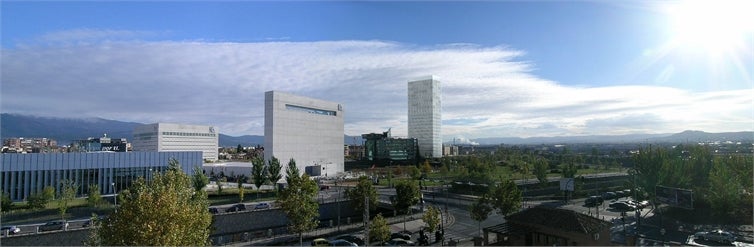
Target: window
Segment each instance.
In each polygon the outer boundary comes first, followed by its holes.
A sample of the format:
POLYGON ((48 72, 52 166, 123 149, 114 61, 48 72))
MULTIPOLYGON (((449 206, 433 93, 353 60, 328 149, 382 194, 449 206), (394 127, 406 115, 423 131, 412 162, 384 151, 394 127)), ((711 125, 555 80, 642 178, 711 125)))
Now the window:
POLYGON ((288 104, 286 104, 286 109, 288 110, 292 110, 306 112, 308 113, 321 115, 336 116, 336 112, 334 111, 319 109, 306 107, 288 104))

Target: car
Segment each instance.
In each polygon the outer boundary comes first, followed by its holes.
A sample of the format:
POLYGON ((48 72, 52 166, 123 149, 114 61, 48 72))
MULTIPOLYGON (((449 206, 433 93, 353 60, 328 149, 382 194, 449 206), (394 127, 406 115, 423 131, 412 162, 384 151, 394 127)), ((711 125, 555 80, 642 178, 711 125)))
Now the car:
POLYGON ((625 189, 624 191, 623 189, 623 194, 627 197, 629 197, 633 194, 630 192, 633 192, 629 189, 625 189))
POLYGON ((616 192, 612 192, 616 195, 616 198, 621 198, 626 196, 626 194, 622 191, 614 191, 616 192))
POLYGON ((412 241, 400 238, 395 238, 385 243, 385 246, 413 246, 416 244, 412 241))
POLYGON ((585 205, 589 207, 598 206, 596 205, 601 205, 603 202, 604 201, 601 196, 591 196, 585 200, 585 205))
POLYGON ((344 235, 340 235, 333 238, 333 240, 345 240, 349 242, 353 243, 359 246, 364 246, 365 244, 364 240, 361 238, 357 236, 348 234, 342 234, 344 235))
POLYGON ((317 238, 313 240, 312 239, 311 246, 330 246, 330 242, 323 238, 317 238))
POLYGON ((624 201, 618 201, 609 204, 609 207, 620 211, 631 211, 636 210, 636 207, 624 201))
POLYGON ((401 231, 403 232, 392 233, 390 237, 392 239, 401 238, 399 239, 410 240, 411 238, 411 234, 407 232, 405 232, 401 231))
POLYGON ((4 235, 13 235, 18 233, 22 230, 21 229, 15 226, 2 226, 1 231, 3 236, 4 235))
POLYGON ((256 205, 255 205, 254 209, 256 210, 265 209, 269 209, 271 206, 271 204, 266 202, 262 202, 260 203, 256 205))
POLYGON ((650 202, 646 200, 642 200, 644 201, 639 201, 638 204, 639 207, 643 209, 644 208, 648 207, 650 204, 650 202))
POLYGON ((66 230, 70 224, 66 221, 60 220, 58 220, 56 221, 47 222, 46 224, 39 226, 39 231, 49 231, 62 230, 66 230))
POLYGON ((241 203, 237 204, 235 206, 238 211, 245 211, 246 209, 246 208, 245 204, 241 203))
POLYGON ((629 201, 625 201, 628 203, 639 209, 641 209, 646 208, 649 204, 649 202, 645 200, 643 201, 627 200, 629 201))
POLYGON ((693 235, 697 239, 701 238, 702 239, 709 241, 714 241, 716 242, 729 244, 734 242, 736 241, 736 237, 732 234, 729 232, 723 231, 718 229, 718 230, 711 231, 707 232, 698 232, 693 235))
POLYGON ((326 190, 330 189, 330 186, 326 185, 321 185, 320 188, 320 190, 326 190))
POLYGON ((608 200, 616 198, 617 195, 613 192, 604 192, 601 196, 604 200, 608 200))
POLYGON ((337 239, 329 242, 330 246, 358 246, 358 245, 349 241, 348 241, 341 239, 337 239))
POLYGON ((230 207, 229 207, 225 209, 225 212, 236 212, 237 210, 236 206, 235 205, 230 207))
POLYGON ((214 214, 218 214, 219 212, 219 210, 217 208, 211 207, 210 206, 209 211, 210 213, 214 214))

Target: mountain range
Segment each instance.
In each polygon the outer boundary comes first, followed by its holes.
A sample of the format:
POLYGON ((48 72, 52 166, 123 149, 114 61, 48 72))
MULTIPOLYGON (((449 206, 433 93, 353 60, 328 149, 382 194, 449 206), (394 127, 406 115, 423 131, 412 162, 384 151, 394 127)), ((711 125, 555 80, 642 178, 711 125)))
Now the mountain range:
MULTIPOLYGON (((0 117, 0 136, 4 138, 15 137, 38 138, 48 138, 57 140, 60 145, 66 145, 75 140, 91 137, 100 137, 106 134, 112 138, 126 138, 131 141, 133 128, 143 123, 127 122, 98 118, 56 118, 2 113, 0 117)), ((473 139, 469 142, 456 144, 463 145, 468 145, 472 143, 476 145, 520 144, 611 143, 628 143, 637 142, 658 143, 663 142, 667 143, 706 142, 713 141, 754 142, 754 131, 716 133, 709 133, 701 131, 685 131, 680 133, 656 134, 608 135, 547 137, 520 138, 516 137, 492 138, 483 138, 473 139)), ((219 137, 219 145, 224 147, 264 145, 264 137, 257 135, 229 136, 221 133, 219 137)), ((348 145, 353 144, 363 144, 363 139, 359 136, 350 136, 344 135, 344 143, 348 145)))

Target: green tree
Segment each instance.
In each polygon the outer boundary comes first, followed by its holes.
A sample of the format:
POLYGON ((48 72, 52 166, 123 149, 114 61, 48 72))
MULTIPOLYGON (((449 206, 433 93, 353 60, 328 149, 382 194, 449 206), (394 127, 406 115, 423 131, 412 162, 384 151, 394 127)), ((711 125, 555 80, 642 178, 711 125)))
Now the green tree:
POLYGON ((421 171, 423 174, 427 174, 431 173, 432 169, 431 164, 430 166, 429 160, 426 160, 422 163, 421 167, 421 171))
POLYGON ((396 193, 396 208, 402 212, 408 213, 408 209, 412 206, 417 204, 419 201, 419 190, 417 185, 412 181, 402 181, 397 183, 395 187, 396 193))
POLYGON ((549 166, 547 160, 542 158, 537 158, 534 163, 534 174, 539 182, 542 186, 546 185, 548 181, 547 176, 549 166))
POLYGON ((90 207, 98 207, 102 202, 102 198, 100 190, 98 185, 97 184, 93 184, 89 186, 89 190, 88 194, 87 203, 90 207))
POLYGON ((378 201, 377 200, 377 194, 376 190, 373 186, 371 180, 365 176, 360 176, 358 183, 355 187, 346 190, 346 196, 351 200, 351 204, 356 212, 363 212, 365 207, 364 202, 365 196, 368 197, 369 203, 369 210, 372 211, 376 210, 378 201))
POLYGON ((279 161, 280 160, 273 156, 268 162, 267 168, 268 172, 267 174, 268 178, 268 182, 272 185, 275 186, 275 191, 278 191, 278 186, 276 186, 279 181, 282 177, 281 171, 282 167, 279 161))
POLYGON ((410 166, 409 170, 411 178, 411 179, 415 180, 419 180, 421 177, 421 172, 419 168, 415 166, 411 165, 413 166, 410 166))
POLYGON ((303 244, 303 233, 312 230, 318 225, 319 205, 315 198, 319 191, 316 182, 311 179, 307 174, 300 175, 294 159, 290 159, 286 170, 287 178, 286 176, 287 187, 280 194, 276 202, 287 216, 289 224, 288 228, 292 232, 298 234, 300 246, 303 244))
POLYGON ((218 195, 222 195, 223 193, 223 188, 226 182, 227 182, 227 178, 225 177, 221 177, 216 181, 217 187, 217 191, 218 195))
POLYGON ((710 186, 709 191, 707 194, 709 202, 714 214, 721 216, 725 216, 730 213, 738 206, 741 197, 740 193, 741 189, 737 180, 737 178, 723 162, 716 160, 714 165, 709 175, 710 186))
POLYGON ((194 175, 193 173, 192 180, 192 184, 195 191, 199 191, 204 189, 209 183, 209 178, 204 174, 202 168, 196 165, 193 169, 194 175))
POLYGON ((49 201, 46 199, 42 193, 32 193, 26 198, 27 202, 27 206, 31 209, 44 209, 49 201))
POLYGON ((430 233, 436 231, 440 222, 440 211, 437 207, 429 206, 425 212, 422 217, 422 219, 425 223, 426 224, 426 228, 430 233))
POLYGON ((477 199, 469 208, 471 218, 478 222, 478 226, 480 235, 480 237, 482 233, 481 226, 481 222, 487 219, 489 215, 493 210, 489 202, 489 198, 482 196, 477 199))
POLYGON ((101 227, 97 229, 99 243, 108 246, 204 246, 209 245, 209 236, 211 229, 212 216, 207 210, 209 203, 207 199, 207 194, 204 190, 196 191, 193 185, 192 178, 183 172, 176 162, 172 162, 164 173, 157 173, 151 182, 147 183, 144 178, 138 178, 128 190, 121 191, 119 201, 119 209, 108 217, 101 227))
POLYGON ((55 199, 55 188, 51 186, 45 186, 43 190, 41 195, 46 201, 47 202, 51 201, 55 199))
POLYGON ((508 179, 497 184, 491 189, 488 195, 490 201, 493 208, 496 209, 498 214, 504 217, 519 210, 521 206, 522 196, 521 192, 513 181, 508 179))
POLYGON ((242 146, 240 145, 242 144, 238 144, 236 148, 236 153, 238 153, 239 154, 244 152, 244 150, 242 146))
POLYGON ((0 208, 2 212, 7 212, 11 210, 13 206, 13 202, 9 194, 4 192, 0 191, 0 208))
POLYGON ((265 184, 268 180, 268 175, 266 171, 267 171, 264 160, 261 157, 257 156, 252 159, 252 171, 251 176, 253 180, 253 182, 257 189, 257 198, 259 198, 259 193, 261 186, 265 184))
POLYGON ((574 178, 578 172, 578 168, 576 166, 573 162, 567 162, 561 166, 562 172, 562 177, 565 178, 574 178))
POLYGON ((377 241, 381 243, 388 241, 390 236, 390 229, 387 223, 387 220, 383 217, 381 213, 378 213, 372 220, 370 225, 369 234, 370 239, 365 241, 368 243, 372 240, 377 241))
POLYGON ((244 200, 245 193, 245 189, 243 185, 245 178, 246 177, 242 175, 238 175, 236 181, 238 191, 239 201, 239 202, 243 202, 244 200))

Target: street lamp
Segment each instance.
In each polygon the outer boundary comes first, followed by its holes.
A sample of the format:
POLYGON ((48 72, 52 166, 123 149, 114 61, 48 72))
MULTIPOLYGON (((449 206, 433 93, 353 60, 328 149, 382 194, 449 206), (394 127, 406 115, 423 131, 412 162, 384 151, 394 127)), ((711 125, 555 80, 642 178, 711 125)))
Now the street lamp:
POLYGON ((114 197, 115 209, 117 213, 117 193, 116 189, 115 184, 113 181, 111 184, 113 187, 114 197))

